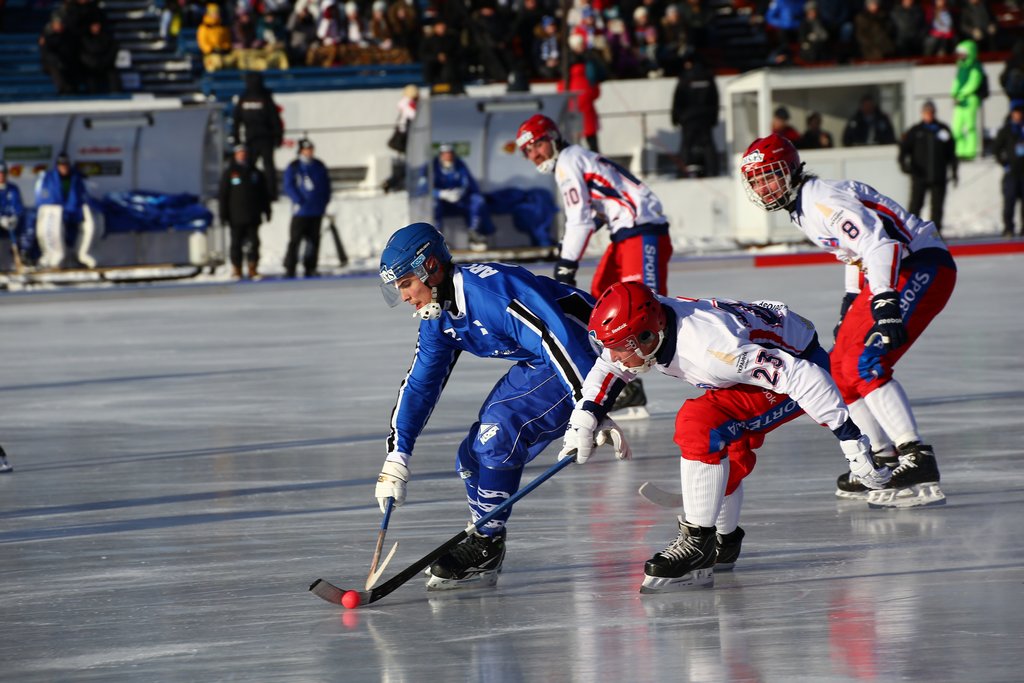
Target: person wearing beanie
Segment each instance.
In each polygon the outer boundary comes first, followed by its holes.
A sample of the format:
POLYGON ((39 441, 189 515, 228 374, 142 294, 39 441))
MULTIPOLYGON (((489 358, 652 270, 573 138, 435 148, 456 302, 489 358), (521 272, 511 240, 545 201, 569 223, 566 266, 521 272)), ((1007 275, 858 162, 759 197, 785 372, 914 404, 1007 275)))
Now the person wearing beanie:
POLYGON ((286 277, 295 278, 300 248, 305 241, 305 252, 302 259, 305 278, 315 277, 317 273, 321 226, 327 206, 331 198, 331 182, 327 167, 316 157, 314 144, 307 138, 298 142, 298 158, 290 163, 284 173, 284 192, 294 203, 284 264, 286 277))

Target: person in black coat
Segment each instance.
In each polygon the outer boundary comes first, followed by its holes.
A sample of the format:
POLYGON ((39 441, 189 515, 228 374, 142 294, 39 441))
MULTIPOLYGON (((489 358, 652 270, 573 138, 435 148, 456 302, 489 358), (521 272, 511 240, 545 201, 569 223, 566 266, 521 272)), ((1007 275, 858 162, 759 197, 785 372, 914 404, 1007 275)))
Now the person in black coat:
POLYGON ((897 143, 893 126, 888 116, 877 107, 877 103, 873 95, 867 93, 861 97, 859 109, 848 121, 844 130, 842 138, 843 146, 881 145, 897 143))
POLYGON ((111 33, 97 20, 89 25, 87 33, 80 38, 79 44, 81 65, 83 69, 86 88, 88 93, 100 93, 117 92, 119 88, 118 76, 115 64, 117 56, 118 48, 116 41, 111 33))
POLYGON ((244 144, 248 151, 249 160, 254 166, 259 160, 271 200, 277 199, 278 195, 277 171, 274 162, 274 150, 282 145, 283 139, 283 126, 277 105, 270 90, 265 87, 262 75, 256 72, 246 72, 244 77, 245 81, 245 88, 242 94, 233 98, 233 115, 232 136, 235 143, 244 144))
POLYGON ((1004 166, 1004 176, 1002 182, 1003 202, 1003 217, 1004 225, 1003 236, 1011 238, 1014 234, 1014 212, 1016 204, 1021 202, 1022 231, 1024 231, 1024 102, 1013 107, 1008 118, 996 136, 994 151, 997 161, 1004 166))
POLYGON ((683 56, 681 72, 675 89, 671 115, 673 124, 681 127, 681 144, 680 148, 681 166, 684 170, 679 176, 713 177, 719 175, 719 158, 712 134, 719 121, 719 95, 713 71, 700 60, 696 53, 690 52, 683 56))
POLYGON ((229 256, 232 268, 232 276, 237 279, 242 277, 243 248, 248 244, 248 277, 258 279, 258 267, 260 252, 260 241, 258 231, 262 220, 271 221, 271 201, 263 174, 250 163, 246 146, 239 144, 234 147, 233 159, 221 177, 219 192, 219 216, 222 224, 230 225, 230 241, 229 256))
POLYGON ((911 176, 911 196, 907 209, 914 214, 919 216, 927 194, 931 195, 930 218, 941 233, 944 204, 948 180, 957 183, 958 161, 955 151, 955 142, 949 127, 935 118, 935 104, 930 99, 922 105, 921 120, 903 134, 900 144, 899 159, 901 170, 911 176))
POLYGON ((75 41, 72 35, 66 30, 64 22, 61 16, 55 14, 40 34, 38 41, 41 66, 43 70, 50 78, 59 94, 70 94, 77 91, 78 85, 77 61, 75 51, 75 41))

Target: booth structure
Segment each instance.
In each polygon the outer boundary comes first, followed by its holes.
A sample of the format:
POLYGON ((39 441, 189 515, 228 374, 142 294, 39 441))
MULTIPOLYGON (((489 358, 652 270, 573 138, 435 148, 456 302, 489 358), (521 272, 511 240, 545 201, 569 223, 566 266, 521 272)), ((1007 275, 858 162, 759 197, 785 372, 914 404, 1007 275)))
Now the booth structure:
MULTIPOLYGON (((541 175, 515 144, 516 134, 521 123, 534 114, 543 114, 554 120, 569 140, 577 117, 569 113, 569 97, 564 93, 525 94, 496 97, 432 97, 422 102, 409 135, 406 184, 409 194, 411 220, 433 222, 433 182, 431 165, 441 143, 452 144, 459 157, 465 162, 484 193, 493 196, 504 190, 527 191, 541 189, 551 194, 552 201, 557 203, 557 190, 553 175, 541 175)), ((498 248, 531 246, 529 236, 513 227, 510 215, 498 214, 493 216, 497 227, 492 246, 498 248)), ((460 219, 446 219, 444 225, 446 238, 454 249, 464 249, 468 243, 465 224, 460 219)), ((551 235, 555 243, 560 238, 561 212, 551 235)))
MULTIPOLYGON (((800 151, 806 170, 824 178, 858 179, 899 201, 904 201, 909 192, 909 179, 901 173, 898 163, 898 145, 842 147, 842 133, 847 121, 857 110, 865 93, 873 96, 880 110, 888 116, 898 137, 917 114, 911 64, 887 64, 869 66, 818 68, 767 68, 745 73, 731 80, 726 87, 726 137, 732 174, 738 175, 740 160, 751 141, 770 133, 772 113, 780 106, 786 107, 791 115, 791 125, 804 131, 807 116, 812 112, 821 113, 824 129, 831 133, 837 146, 831 149, 800 151)), ((802 241, 804 237, 790 223, 785 211, 766 212, 750 203, 741 188, 734 194, 736 239, 741 244, 761 244, 802 241)))
MULTIPOLYGON (((9 167, 9 181, 17 184, 26 207, 35 207, 35 183, 53 164, 58 153, 67 153, 73 165, 83 174, 88 195, 98 202, 110 193, 145 192, 172 195, 190 194, 203 201, 216 197, 223 155, 224 136, 222 106, 214 104, 183 106, 179 100, 147 98, 136 100, 60 102, 0 105, 0 155, 9 167)), ((120 230, 106 230, 99 219, 89 252, 96 268, 153 265, 182 265, 205 266, 220 258, 221 245, 206 231, 159 224, 141 224, 120 230)), ((9 265, 9 249, 2 249, 3 266, 9 265)))

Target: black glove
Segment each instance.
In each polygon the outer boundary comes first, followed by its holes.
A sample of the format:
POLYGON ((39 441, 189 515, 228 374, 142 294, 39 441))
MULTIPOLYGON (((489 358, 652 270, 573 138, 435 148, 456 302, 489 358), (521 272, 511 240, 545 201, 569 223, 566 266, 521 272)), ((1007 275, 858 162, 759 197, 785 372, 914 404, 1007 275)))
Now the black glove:
POLYGON ((858 295, 857 293, 850 292, 846 292, 842 301, 838 320, 833 330, 833 338, 834 340, 838 338, 839 331, 846 314, 852 304, 858 295))
POLYGON ((576 275, 579 265, 578 261, 573 261, 565 259, 559 259, 556 263, 554 274, 554 279, 558 281, 576 287, 576 275))
POLYGON ((888 352, 903 345, 907 340, 907 333, 901 315, 899 297, 897 292, 893 291, 876 295, 872 298, 871 309, 875 323, 866 336, 864 342, 866 346, 874 346, 880 341, 888 352))

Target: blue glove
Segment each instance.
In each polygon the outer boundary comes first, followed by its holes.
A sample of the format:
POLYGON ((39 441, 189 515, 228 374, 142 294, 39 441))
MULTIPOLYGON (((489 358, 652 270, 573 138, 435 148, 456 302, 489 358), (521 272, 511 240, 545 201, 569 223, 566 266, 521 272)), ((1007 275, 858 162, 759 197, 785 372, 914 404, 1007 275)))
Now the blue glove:
POLYGON ((579 265, 578 261, 572 261, 565 259, 559 259, 556 263, 554 274, 554 280, 576 287, 576 275, 579 265))
POLYGON ((876 347, 880 344, 885 351, 891 351, 905 344, 907 340, 907 333, 901 315, 899 297, 898 293, 894 291, 876 295, 872 298, 871 309, 875 323, 866 336, 864 342, 866 346, 876 347))

